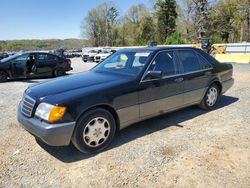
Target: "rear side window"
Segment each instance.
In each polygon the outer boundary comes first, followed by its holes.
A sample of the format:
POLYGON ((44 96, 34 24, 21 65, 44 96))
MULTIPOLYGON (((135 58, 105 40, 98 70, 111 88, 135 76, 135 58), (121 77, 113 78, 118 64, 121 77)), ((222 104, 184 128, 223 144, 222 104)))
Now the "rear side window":
POLYGON ((156 57, 151 65, 149 69, 151 71, 162 71, 163 75, 163 76, 167 76, 176 74, 177 70, 177 69, 174 58, 174 53, 172 51, 169 51, 165 52, 160 52, 156 57))
POLYGON ((201 68, 204 69, 211 69, 212 67, 212 66, 202 55, 198 54, 199 60, 200 60, 201 68))
POLYGON ((38 61, 46 61, 53 60, 57 60, 57 57, 53 55, 47 54, 38 54, 38 61))
POLYGON ((180 50, 179 53, 179 57, 181 62, 183 66, 184 71, 185 73, 190 72, 196 71, 201 69, 198 58, 195 52, 191 50, 180 50))

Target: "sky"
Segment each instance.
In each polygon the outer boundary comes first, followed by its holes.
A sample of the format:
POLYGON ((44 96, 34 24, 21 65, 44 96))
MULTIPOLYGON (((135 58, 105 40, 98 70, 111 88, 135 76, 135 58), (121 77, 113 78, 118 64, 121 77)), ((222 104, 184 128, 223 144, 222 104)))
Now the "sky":
MULTIPOLYGON (((0 5, 0 40, 30 39, 50 39, 54 38, 58 39, 73 38, 81 38, 80 33, 80 25, 89 10, 106 1, 104 0, 37 0, 1 0, 0 5)), ((131 5, 136 4, 143 3, 150 6, 151 0, 116 0, 115 3, 118 7, 122 14, 125 14, 131 5)))

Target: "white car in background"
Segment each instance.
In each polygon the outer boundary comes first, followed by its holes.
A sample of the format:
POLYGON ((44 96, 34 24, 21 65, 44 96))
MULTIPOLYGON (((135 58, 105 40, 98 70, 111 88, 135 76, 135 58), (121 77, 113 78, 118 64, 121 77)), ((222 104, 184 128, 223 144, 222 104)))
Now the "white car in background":
POLYGON ((82 58, 83 61, 85 62, 90 61, 94 61, 95 54, 96 56, 98 54, 100 50, 96 49, 92 49, 88 51, 83 53, 82 58))
POLYGON ((97 62, 98 63, 104 60, 109 56, 111 55, 111 52, 107 51, 103 50, 105 51, 100 52, 100 53, 95 55, 94 58, 94 62, 97 62))

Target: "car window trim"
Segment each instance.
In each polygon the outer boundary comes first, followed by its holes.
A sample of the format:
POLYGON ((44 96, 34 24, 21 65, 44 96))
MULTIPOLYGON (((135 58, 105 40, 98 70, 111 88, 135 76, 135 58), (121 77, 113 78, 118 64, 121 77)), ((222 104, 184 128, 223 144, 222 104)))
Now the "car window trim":
MULTIPOLYGON (((167 49, 169 50, 161 50, 159 51, 154 55, 147 68, 144 72, 141 78, 140 82, 155 80, 159 80, 160 79, 156 79, 144 80, 147 72, 159 53, 166 52, 173 52, 175 58, 176 55, 175 50, 167 49)), ((176 58, 175 60, 175 66, 177 69, 177 75, 180 71, 179 64, 176 58)), ((164 79, 166 77, 174 77, 176 74, 173 75, 165 76, 161 79, 164 79)))
POLYGON ((208 71, 212 70, 214 68, 210 68, 208 69, 204 69, 190 72, 177 74, 175 75, 165 76, 161 78, 147 80, 143 80, 140 82, 144 82, 153 81, 165 79, 174 77, 183 76, 190 74, 199 73, 199 72, 208 71))

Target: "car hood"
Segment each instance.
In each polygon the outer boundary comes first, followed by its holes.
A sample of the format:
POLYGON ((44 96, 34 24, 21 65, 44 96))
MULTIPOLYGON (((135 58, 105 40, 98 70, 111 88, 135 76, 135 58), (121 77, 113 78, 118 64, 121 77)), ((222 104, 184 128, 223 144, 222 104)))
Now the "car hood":
POLYGON ((49 96, 58 94, 77 90, 81 89, 81 92, 85 92, 88 93, 97 89, 97 88, 101 89, 101 88, 110 86, 117 85, 124 83, 132 79, 131 77, 121 75, 105 73, 100 73, 92 71, 88 71, 88 72, 81 73, 70 76, 67 76, 59 78, 53 79, 53 80, 34 85, 27 89, 26 94, 35 99, 41 99, 49 96))

